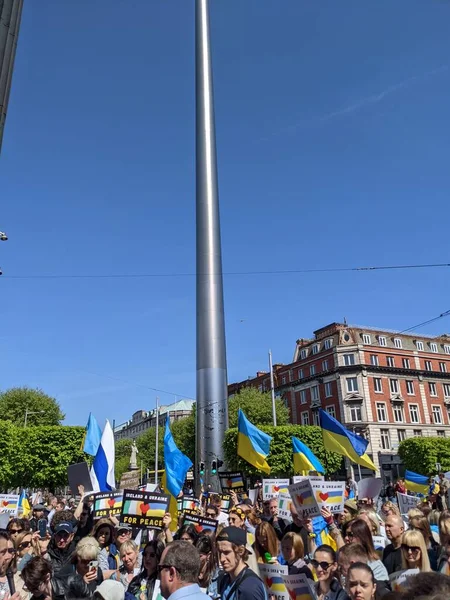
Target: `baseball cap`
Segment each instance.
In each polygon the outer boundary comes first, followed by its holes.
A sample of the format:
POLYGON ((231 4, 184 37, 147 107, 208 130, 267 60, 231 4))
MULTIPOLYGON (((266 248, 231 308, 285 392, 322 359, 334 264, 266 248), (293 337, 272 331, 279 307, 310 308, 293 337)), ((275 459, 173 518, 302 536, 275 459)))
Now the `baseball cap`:
POLYGON ((247 536, 246 532, 242 529, 235 527, 230 526, 224 528, 217 537, 217 542, 222 541, 227 541, 238 546, 246 546, 247 542, 247 536))
POLYGON ((55 534, 57 534, 63 531, 69 534, 73 533, 74 529, 73 524, 67 521, 62 521, 64 522, 59 523, 55 530, 55 534))
POLYGON ((347 509, 356 513, 358 510, 357 504, 355 500, 353 499, 349 499, 344 502, 344 505, 347 509))
POLYGON ((132 531, 132 527, 129 526, 125 524, 120 524, 116 526, 116 529, 117 533, 124 530, 127 531, 132 531))
POLYGON ((125 595, 125 591, 123 586, 121 582, 112 580, 104 580, 96 589, 94 593, 94 598, 97 598, 105 600, 124 600, 125 595))
POLYGON ((42 504, 37 504, 33 506, 32 510, 37 511, 44 511, 49 512, 47 507, 42 504))

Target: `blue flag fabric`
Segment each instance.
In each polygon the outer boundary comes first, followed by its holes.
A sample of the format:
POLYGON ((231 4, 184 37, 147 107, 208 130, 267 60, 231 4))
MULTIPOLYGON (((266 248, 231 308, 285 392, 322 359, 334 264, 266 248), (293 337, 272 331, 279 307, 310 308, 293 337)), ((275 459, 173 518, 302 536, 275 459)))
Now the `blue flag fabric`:
POLYGON ((84 442, 83 451, 88 454, 92 456, 96 456, 98 450, 100 445, 102 434, 101 429, 92 413, 90 413, 86 429, 86 433, 84 442))
POLYGON ((167 489, 174 498, 176 498, 182 489, 185 481, 187 472, 192 466, 191 460, 178 449, 170 429, 170 421, 168 416, 166 422, 164 440, 164 456, 166 480, 167 489))

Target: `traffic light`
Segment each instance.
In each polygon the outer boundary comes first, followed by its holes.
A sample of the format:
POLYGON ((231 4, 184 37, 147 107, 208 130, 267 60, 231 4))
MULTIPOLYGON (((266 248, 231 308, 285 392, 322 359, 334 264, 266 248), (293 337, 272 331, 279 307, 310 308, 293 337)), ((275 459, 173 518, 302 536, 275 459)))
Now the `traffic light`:
POLYGON ((199 465, 199 472, 200 476, 203 476, 205 471, 205 466, 204 462, 200 462, 199 465))
POLYGON ((223 465, 224 464, 222 460, 218 459, 217 460, 217 468, 220 469, 223 465))
POLYGON ((213 475, 217 474, 217 465, 218 461, 217 460, 213 460, 211 463, 211 472, 213 475))

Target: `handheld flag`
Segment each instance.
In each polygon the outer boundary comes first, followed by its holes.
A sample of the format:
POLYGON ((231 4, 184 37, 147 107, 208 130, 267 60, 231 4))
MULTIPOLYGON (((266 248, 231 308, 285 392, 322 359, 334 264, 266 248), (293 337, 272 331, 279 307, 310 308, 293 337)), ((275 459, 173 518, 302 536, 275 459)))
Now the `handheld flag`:
POLYGON ((90 472, 91 479, 94 492, 105 492, 115 489, 115 475, 114 471, 115 465, 115 448, 113 431, 108 420, 107 420, 103 431, 99 447, 93 462, 90 472))
POLYGON ((31 508, 25 492, 25 490, 22 490, 19 498, 18 505, 19 509, 21 509, 23 517, 27 517, 30 512, 31 512, 31 508))
POLYGON ((95 457, 99 448, 102 434, 101 429, 92 413, 90 413, 88 421, 86 428, 82 450, 86 453, 90 455, 95 457))
POLYGON ((293 451, 294 472, 311 471, 315 471, 319 473, 323 473, 325 472, 324 468, 318 459, 308 447, 296 437, 292 437, 293 451))
POLYGON ((261 471, 269 474, 271 469, 266 460, 270 450, 270 444, 272 437, 255 427, 246 417, 242 410, 238 410, 238 443, 237 454, 249 463, 261 471))
POLYGON ((164 440, 164 453, 166 484, 166 488, 175 499, 182 489, 188 471, 192 466, 192 461, 178 449, 170 429, 170 420, 167 416, 166 422, 164 440))
POLYGON ((405 473, 405 483, 407 490, 412 491, 426 495, 428 494, 429 482, 429 478, 425 476, 406 470, 405 473))
POLYGON ((320 425, 322 429, 323 441, 325 449, 332 451, 345 456, 355 463, 370 469, 376 471, 376 468, 369 456, 365 453, 368 445, 368 441, 352 432, 348 430, 338 421, 328 413, 322 409, 319 410, 320 421, 320 425))

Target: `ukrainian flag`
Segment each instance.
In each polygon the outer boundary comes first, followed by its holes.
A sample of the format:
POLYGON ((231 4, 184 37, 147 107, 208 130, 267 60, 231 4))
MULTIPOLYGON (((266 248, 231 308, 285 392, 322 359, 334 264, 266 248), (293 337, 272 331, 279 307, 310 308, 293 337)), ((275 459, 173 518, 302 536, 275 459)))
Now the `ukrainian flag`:
POLYGON ((245 416, 243 412, 239 408, 238 415, 238 443, 237 454, 259 470, 269 474, 271 469, 266 460, 270 450, 270 443, 272 439, 269 435, 256 428, 245 416))
POLYGON ((25 491, 26 490, 22 490, 18 501, 18 507, 23 510, 22 511, 22 517, 26 517, 30 514, 31 510, 25 491))
POLYGON ((412 491, 426 495, 428 494, 429 478, 425 476, 406 470, 404 479, 406 487, 409 491, 412 491))
POLYGON ((345 456, 355 463, 370 469, 376 471, 376 468, 369 456, 365 453, 368 445, 368 441, 348 430, 338 421, 321 408, 319 411, 320 421, 320 425, 322 429, 323 441, 325 449, 345 456))
POLYGON ((296 437, 292 437, 293 451, 294 472, 313 471, 320 473, 324 473, 325 471, 321 463, 308 447, 296 437))

